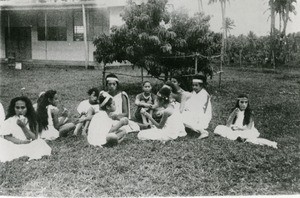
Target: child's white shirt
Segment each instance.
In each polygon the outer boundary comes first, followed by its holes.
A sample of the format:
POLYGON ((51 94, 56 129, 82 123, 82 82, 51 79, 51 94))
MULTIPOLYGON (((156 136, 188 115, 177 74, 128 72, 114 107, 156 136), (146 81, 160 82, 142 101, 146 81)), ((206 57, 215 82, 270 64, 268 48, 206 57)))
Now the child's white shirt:
POLYGON ((99 105, 97 104, 94 105, 90 104, 89 99, 87 99, 81 102, 80 103, 77 108, 78 113, 81 114, 86 114, 88 111, 91 106, 95 111, 96 112, 100 111, 99 110, 99 105))

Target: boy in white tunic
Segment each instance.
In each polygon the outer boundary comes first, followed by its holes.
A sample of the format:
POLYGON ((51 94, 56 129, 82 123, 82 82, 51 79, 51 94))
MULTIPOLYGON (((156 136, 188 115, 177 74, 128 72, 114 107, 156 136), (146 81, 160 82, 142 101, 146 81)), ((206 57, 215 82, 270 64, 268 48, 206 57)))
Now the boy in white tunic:
POLYGON ((184 109, 182 113, 183 120, 185 127, 190 129, 201 134, 198 139, 203 139, 207 137, 208 137, 209 133, 204 129, 207 129, 210 121, 212 117, 211 107, 210 96, 206 90, 205 88, 206 86, 206 77, 201 75, 193 77, 193 92, 189 95, 186 98, 184 109))

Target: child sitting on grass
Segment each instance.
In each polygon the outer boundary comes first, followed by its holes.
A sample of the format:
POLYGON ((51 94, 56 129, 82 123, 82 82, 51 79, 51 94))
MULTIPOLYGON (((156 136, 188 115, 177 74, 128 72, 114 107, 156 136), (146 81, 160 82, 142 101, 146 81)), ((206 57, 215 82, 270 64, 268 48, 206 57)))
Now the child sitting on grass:
POLYGON ((116 123, 108 116, 116 110, 116 108, 115 103, 112 96, 111 96, 106 92, 101 92, 99 98, 100 107, 100 111, 95 114, 92 119, 89 126, 88 131, 87 139, 89 143, 89 144, 102 147, 103 146, 112 146, 121 142, 124 138, 126 134, 126 130, 121 128, 122 127, 128 124, 128 118, 124 117, 122 118, 116 123))
POLYGON ((152 88, 151 84, 149 81, 145 81, 143 84, 143 92, 137 95, 135 101, 135 105, 138 107, 135 113, 135 117, 138 122, 141 123, 145 124, 146 126, 150 126, 151 122, 143 115, 140 112, 140 111, 143 107, 152 117, 153 110, 153 106, 156 99, 156 97, 152 92, 151 94, 152 88))
POLYGON ((80 134, 80 130, 82 129, 82 135, 86 135, 87 130, 89 123, 89 122, 94 114, 99 111, 98 98, 99 92, 97 88, 92 88, 88 90, 88 92, 89 98, 83 101, 78 105, 77 110, 77 111, 80 115, 79 122, 78 122, 74 131, 74 135, 76 135, 80 134), (93 112, 91 113, 87 113, 91 111, 93 112))
POLYGON ((154 120, 150 114, 143 109, 141 109, 141 113, 153 123, 154 127, 150 129, 143 130, 139 132, 138 137, 141 140, 159 140, 164 142, 169 140, 173 140, 179 137, 185 136, 186 134, 179 109, 176 109, 173 103, 170 102, 170 98, 171 90, 167 87, 162 87, 159 91, 157 95, 158 107, 163 107, 164 109, 162 115, 162 117, 159 123, 154 120))
MULTIPOLYGON (((208 137, 209 135, 208 131, 206 130, 212 117, 212 111, 210 99, 210 96, 206 90, 206 88, 207 80, 205 76, 201 75, 198 75, 194 76, 192 81, 193 87, 193 92, 186 97, 185 99, 186 101, 182 112, 183 120, 185 127, 200 134, 199 138, 197 139, 203 139, 208 137)), ((184 103, 183 100, 182 103, 184 103)))
POLYGON ((45 141, 41 139, 38 139, 37 132, 37 124, 36 115, 30 99, 24 96, 20 96, 22 97, 17 97, 11 100, 9 107, 7 112, 6 119, 3 123, 0 130, 0 162, 4 162, 19 158, 20 157, 26 156, 32 159, 40 159, 42 156, 51 154, 51 149, 45 141))
POLYGON ((254 115, 252 110, 251 110, 248 97, 244 94, 242 94, 238 96, 236 104, 227 121, 226 126, 222 125, 217 126, 215 130, 214 129, 214 133, 227 138, 231 140, 235 140, 243 142, 247 141, 255 144, 266 145, 276 148, 277 148, 277 143, 268 140, 263 138, 259 138, 260 133, 258 131, 255 127, 254 124, 254 115))
POLYGON ((72 123, 65 123, 65 121, 68 116, 68 110, 67 112, 66 108, 62 114, 62 118, 60 120, 59 117, 59 110, 57 107, 59 102, 57 92, 54 90, 49 90, 45 92, 45 93, 38 104, 37 108, 38 124, 40 136, 41 138, 49 140, 53 140, 59 137, 60 136, 65 136, 71 131, 75 129, 75 125, 72 123))

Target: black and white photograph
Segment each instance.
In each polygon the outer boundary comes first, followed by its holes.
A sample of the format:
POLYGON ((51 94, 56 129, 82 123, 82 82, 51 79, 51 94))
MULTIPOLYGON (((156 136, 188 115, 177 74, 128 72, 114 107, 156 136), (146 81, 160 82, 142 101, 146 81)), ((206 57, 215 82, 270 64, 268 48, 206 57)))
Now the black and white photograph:
POLYGON ((300 0, 0 0, 0 197, 203 197, 207 196, 300 197, 300 0))

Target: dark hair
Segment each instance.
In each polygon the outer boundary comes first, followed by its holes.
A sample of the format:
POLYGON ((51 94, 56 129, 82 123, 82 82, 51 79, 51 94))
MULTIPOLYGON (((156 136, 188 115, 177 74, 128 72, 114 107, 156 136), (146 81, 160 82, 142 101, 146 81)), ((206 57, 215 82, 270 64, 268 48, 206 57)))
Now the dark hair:
POLYGON ((175 94, 179 93, 178 92, 178 89, 176 87, 171 81, 167 81, 166 83, 165 81, 165 85, 169 86, 171 88, 171 92, 175 94))
MULTIPOLYGON (((106 79, 106 84, 107 86, 108 82, 107 78, 117 78, 118 80, 118 78, 115 74, 111 73, 107 75, 105 79, 106 79)), ((116 81, 118 87, 119 84, 119 83, 120 82, 116 81)))
POLYGON ((162 87, 159 91, 157 95, 158 100, 165 102, 163 103, 169 102, 170 94, 171 94, 171 90, 167 87, 162 87))
POLYGON ((51 104, 50 103, 49 99, 52 100, 57 92, 54 90, 50 90, 46 91, 41 100, 41 101, 38 102, 37 109, 37 119, 39 127, 39 132, 43 131, 41 130, 43 129, 47 129, 48 125, 48 119, 47 106, 51 104))
POLYGON ((144 81, 142 85, 144 86, 147 82, 148 83, 152 86, 150 81, 144 81))
POLYGON ((203 75, 197 75, 192 78, 194 79, 199 79, 203 81, 203 83, 198 83, 205 88, 206 88, 207 84, 207 77, 203 75))
MULTIPOLYGON (((248 103, 248 104, 245 110, 244 118, 243 121, 243 125, 247 125, 251 122, 250 121, 251 116, 253 116, 253 111, 251 110, 249 100, 248 103)), ((237 97, 240 98, 246 98, 248 99, 248 96, 245 94, 241 94, 237 97)), ((234 109, 237 108, 239 108, 239 100, 238 98, 234 109)), ((236 116, 233 120, 233 124, 234 124, 237 118, 236 116)))
POLYGON ((38 100, 37 98, 37 103, 39 103, 42 99, 44 96, 45 92, 41 92, 39 95, 38 100))
POLYGON ((37 124, 36 114, 31 101, 28 97, 24 96, 20 96, 20 97, 13 98, 10 102, 7 113, 6 118, 7 119, 15 115, 16 115, 15 109, 15 105, 17 101, 21 101, 25 102, 26 108, 27 108, 27 112, 25 116, 26 117, 27 117, 29 123, 29 127, 31 131, 35 133, 36 132, 36 128, 37 124))
POLYGON ((94 88, 89 89, 87 93, 89 94, 87 95, 92 95, 93 92, 95 92, 95 96, 98 96, 99 94, 99 90, 98 89, 94 87, 94 88))
MULTIPOLYGON (((102 111, 103 109, 105 111, 107 107, 111 105, 113 100, 111 97, 104 106, 100 107, 102 111)), ((99 97, 99 107, 100 105, 107 97, 102 94, 100 94, 99 97)))

